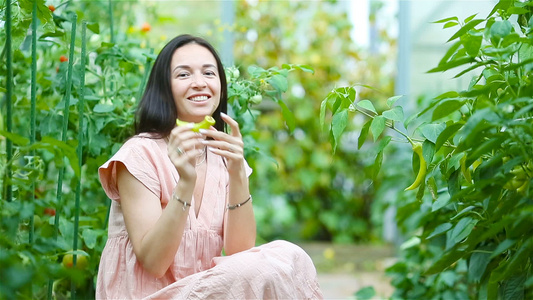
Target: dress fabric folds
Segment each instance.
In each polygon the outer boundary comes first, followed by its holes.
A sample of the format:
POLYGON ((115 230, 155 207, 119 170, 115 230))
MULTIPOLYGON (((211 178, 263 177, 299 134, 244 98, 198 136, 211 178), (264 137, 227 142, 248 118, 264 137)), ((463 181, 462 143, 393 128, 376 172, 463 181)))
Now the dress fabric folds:
MULTIPOLYGON (((146 272, 137 260, 127 233, 121 209, 116 179, 116 162, 124 163, 128 171, 160 199, 163 210, 171 197, 173 188, 179 178, 178 173, 168 157, 165 140, 154 138, 147 133, 130 138, 113 157, 99 168, 100 181, 108 197, 112 199, 108 231, 108 239, 101 257, 97 280, 96 299, 322 299, 314 265, 307 253, 297 245, 284 241, 275 241, 229 256, 222 256, 225 201, 229 180, 222 158, 207 150, 207 164, 206 179, 201 207, 197 216, 191 208, 180 245, 172 264, 163 277, 157 278, 146 272)), ((253 171, 246 165, 248 177, 253 171)))

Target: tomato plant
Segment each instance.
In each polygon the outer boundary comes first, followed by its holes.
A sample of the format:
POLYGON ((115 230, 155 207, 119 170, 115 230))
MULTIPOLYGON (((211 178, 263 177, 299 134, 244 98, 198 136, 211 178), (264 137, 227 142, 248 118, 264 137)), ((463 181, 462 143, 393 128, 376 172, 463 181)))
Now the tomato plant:
POLYGON ((428 72, 441 72, 463 67, 456 76, 463 76, 471 71, 477 73, 465 90, 445 92, 421 107, 416 115, 405 119, 402 106, 394 105, 399 96, 389 98, 386 109, 380 111, 368 100, 356 101, 356 90, 352 87, 336 88, 322 102, 321 121, 327 121, 331 112, 330 134, 333 147, 337 146, 350 113, 360 113, 368 118, 359 135, 359 145, 373 142, 376 148, 375 169, 388 172, 385 151, 392 140, 392 135, 385 134, 387 128, 400 135, 398 140, 421 142, 421 152, 414 148, 413 169, 420 174, 423 162, 427 162, 427 172, 416 188, 416 193, 399 191, 393 204, 397 207, 397 221, 407 238, 401 246, 400 260, 387 270, 396 289, 392 298, 495 299, 521 299, 533 297, 533 282, 531 254, 533 250, 532 187, 533 135, 533 3, 520 1, 499 1, 487 18, 478 18, 474 15, 464 20, 452 17, 436 22, 444 24, 444 28, 458 28, 449 40, 452 44, 437 66, 428 72), (374 141, 367 141, 370 133, 374 141), (399 130, 404 124, 407 131, 399 130))

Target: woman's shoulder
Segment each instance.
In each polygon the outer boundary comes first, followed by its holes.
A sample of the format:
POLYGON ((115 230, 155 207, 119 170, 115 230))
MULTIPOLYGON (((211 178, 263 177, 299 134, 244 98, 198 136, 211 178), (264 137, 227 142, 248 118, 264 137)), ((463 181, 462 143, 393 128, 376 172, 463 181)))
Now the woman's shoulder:
POLYGON ((131 137, 125 141, 121 149, 133 149, 152 148, 156 147, 161 149, 161 146, 166 144, 164 139, 152 133, 141 133, 131 137))

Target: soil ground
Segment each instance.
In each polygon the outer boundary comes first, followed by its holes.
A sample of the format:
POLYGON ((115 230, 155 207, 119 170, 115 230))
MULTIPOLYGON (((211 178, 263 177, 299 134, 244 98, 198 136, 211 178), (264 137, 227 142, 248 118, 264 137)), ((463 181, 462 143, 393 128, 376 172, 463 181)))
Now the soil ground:
POLYGON ((319 283, 325 299, 355 299, 354 294, 360 289, 367 286, 372 286, 376 292, 376 296, 372 299, 386 299, 392 294, 393 289, 389 281, 390 279, 385 276, 385 269, 394 263, 394 247, 386 245, 341 245, 326 243, 309 243, 300 245, 311 257, 317 269, 319 283))

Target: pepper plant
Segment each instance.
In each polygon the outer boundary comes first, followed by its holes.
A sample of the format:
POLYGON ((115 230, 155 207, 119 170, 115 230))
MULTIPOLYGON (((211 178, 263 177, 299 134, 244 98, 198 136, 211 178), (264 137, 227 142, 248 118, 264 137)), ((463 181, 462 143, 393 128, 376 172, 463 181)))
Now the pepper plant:
POLYGON ((364 115, 368 119, 360 132, 357 145, 371 144, 377 154, 374 167, 376 172, 381 169, 387 172, 386 150, 395 142, 411 143, 413 152, 413 176, 406 167, 403 175, 411 177, 414 184, 399 191, 393 204, 397 207, 397 221, 407 238, 400 247, 400 260, 386 270, 395 288, 392 298, 415 299, 521 299, 533 297, 532 255, 533 247, 533 110, 533 2, 500 0, 485 19, 474 15, 464 20, 453 17, 437 21, 444 24, 444 28, 456 28, 455 32, 449 40, 451 46, 437 66, 428 71, 434 73, 458 69, 456 77, 474 75, 469 84, 464 90, 443 93, 422 106, 417 114, 406 118, 403 107, 395 104, 401 96, 390 97, 384 110, 377 110, 371 100, 358 100, 354 86, 336 88, 322 101, 320 122, 327 123, 333 148, 337 148, 352 113, 364 115))

